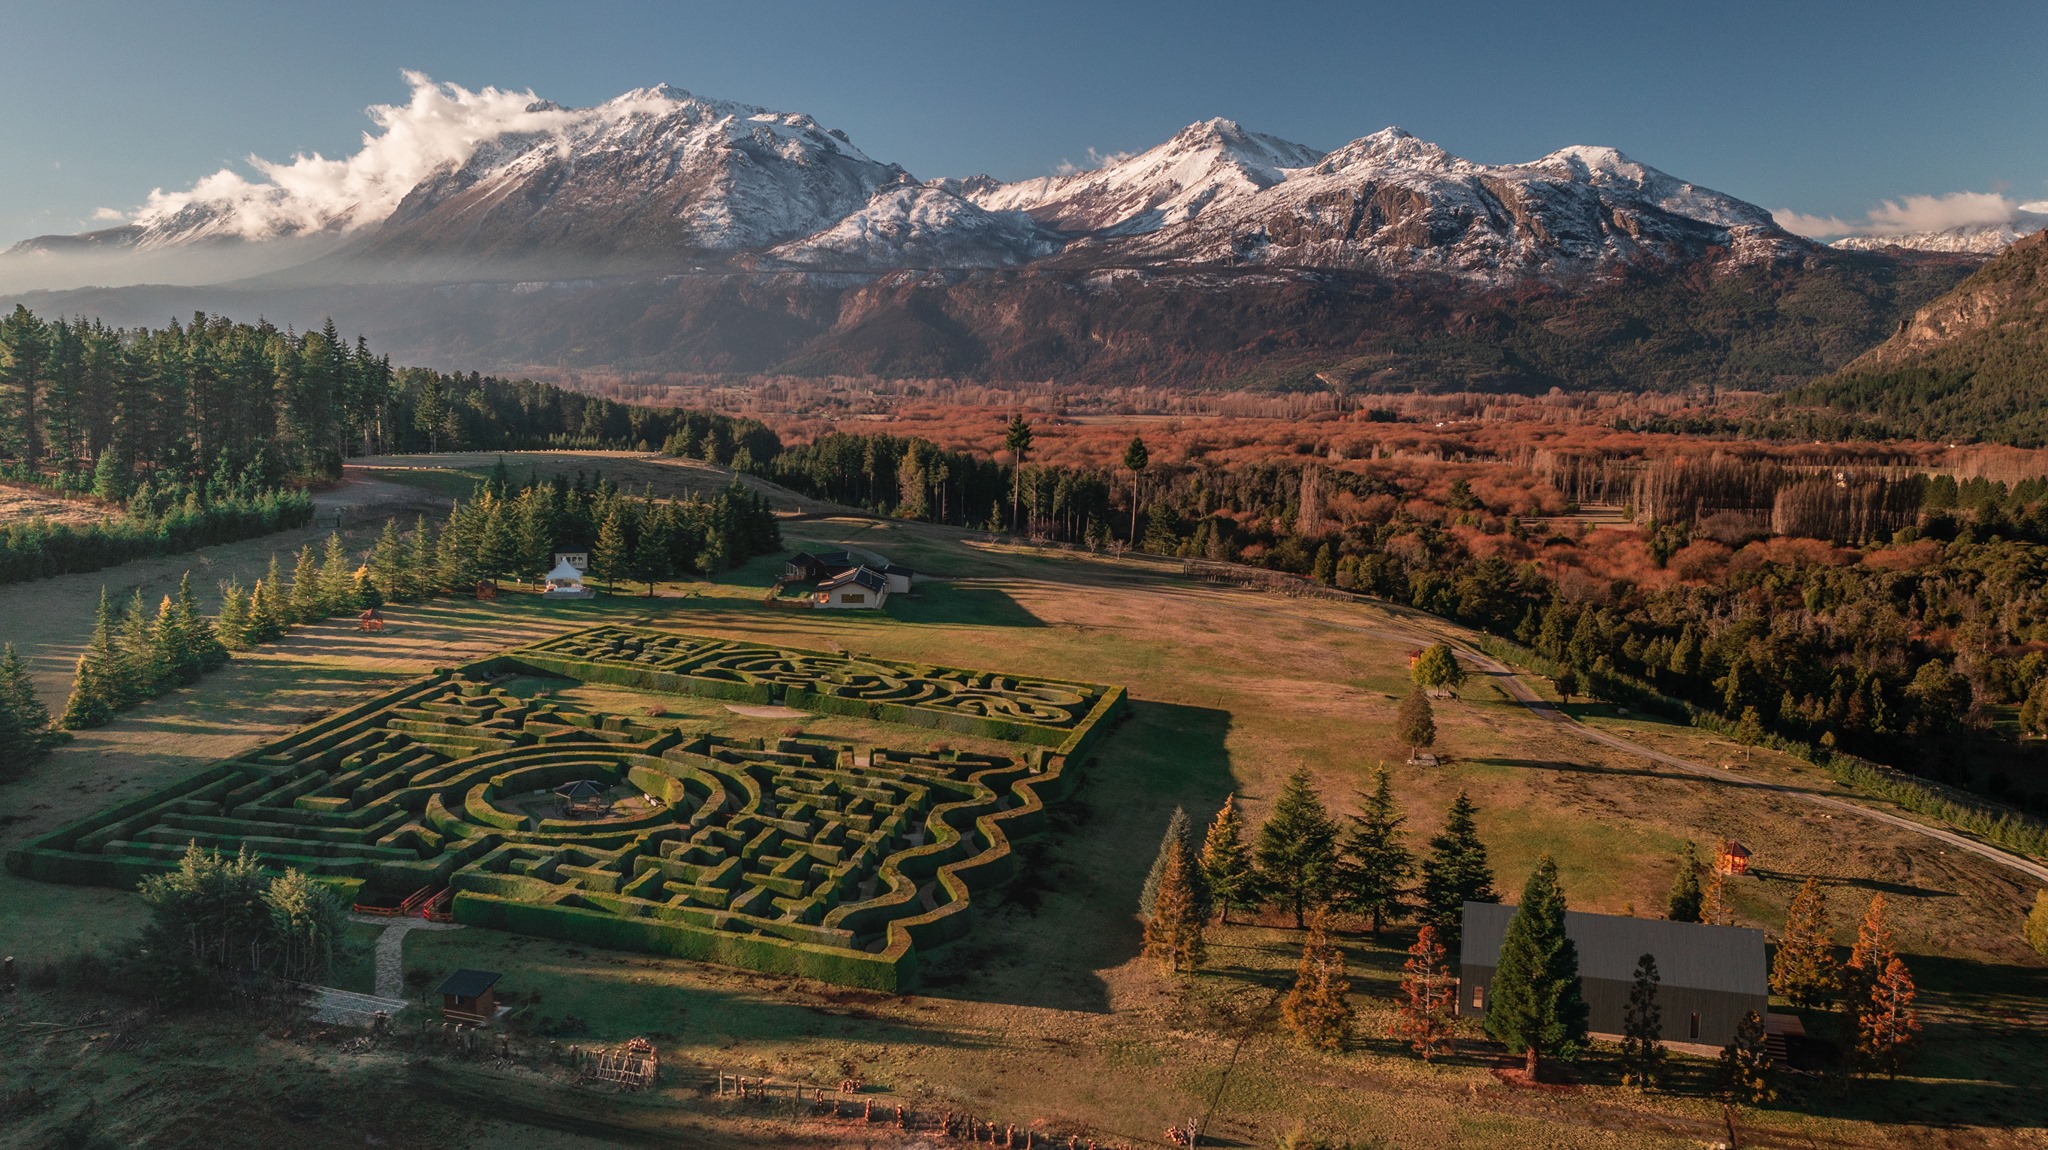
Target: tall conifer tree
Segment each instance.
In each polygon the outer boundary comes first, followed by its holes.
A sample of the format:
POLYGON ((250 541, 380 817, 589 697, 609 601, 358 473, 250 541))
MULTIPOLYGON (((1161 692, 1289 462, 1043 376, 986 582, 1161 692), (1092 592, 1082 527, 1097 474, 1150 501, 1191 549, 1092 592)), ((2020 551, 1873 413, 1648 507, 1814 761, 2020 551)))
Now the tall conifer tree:
POLYGON ((1498 903, 1485 846, 1477 834, 1474 806, 1462 789, 1449 808, 1443 828, 1429 843, 1430 853, 1422 862, 1418 917, 1434 928, 1447 947, 1456 952, 1461 944, 1463 907, 1466 902, 1498 903))
POLYGON ((1624 1083, 1648 1090, 1661 1082, 1666 1052, 1662 1043, 1662 1020, 1658 997, 1660 977, 1653 954, 1643 954, 1640 958, 1633 974, 1631 988, 1624 1014, 1621 1059, 1624 1070, 1624 1083))
POLYGON ((1228 795, 1206 833, 1200 861, 1214 900, 1224 922, 1232 905, 1244 905, 1255 901, 1258 878, 1253 864, 1251 849, 1245 841, 1243 821, 1235 809, 1234 795, 1228 795))
POLYGON ((1697 923, 1702 921, 1703 895, 1698 876, 1698 864, 1693 845, 1689 840, 1685 845, 1673 883, 1667 906, 1667 918, 1672 921, 1697 923))
POLYGON ((1504 937, 1497 966, 1488 992, 1485 1020, 1487 1033, 1507 1046, 1510 1052, 1526 1056, 1526 1075, 1535 1081, 1543 1056, 1574 1059, 1587 1040, 1588 1008, 1583 996, 1576 948, 1565 930, 1566 903, 1554 860, 1546 853, 1531 874, 1504 937))
POLYGON ((1331 893, 1336 871, 1338 827, 1324 806, 1306 768, 1298 768, 1286 779, 1271 816, 1259 829, 1255 851, 1256 864, 1272 899, 1292 908, 1298 929, 1304 926, 1308 909, 1324 905, 1331 893))
POLYGON ((1349 1001, 1349 983, 1342 953, 1329 939, 1326 910, 1318 908, 1310 922, 1294 985, 1282 999, 1282 1017, 1289 1030, 1310 1047, 1328 1050, 1339 1050, 1352 1034, 1355 1012, 1349 1001))
POLYGON ((1344 841, 1338 876, 1341 904, 1347 909, 1370 918, 1374 935, 1378 936, 1385 921, 1400 918, 1405 912, 1406 883, 1413 870, 1413 857, 1401 843, 1401 826, 1404 821, 1393 801, 1389 774, 1383 766, 1376 770, 1374 790, 1363 797, 1360 813, 1351 817, 1352 825, 1344 841))
POLYGON ((1839 982, 1832 931, 1828 918, 1825 892, 1817 877, 1809 876, 1789 907, 1785 927, 1773 959, 1770 981, 1771 989, 1801 1007, 1819 1007, 1829 1002, 1839 982))

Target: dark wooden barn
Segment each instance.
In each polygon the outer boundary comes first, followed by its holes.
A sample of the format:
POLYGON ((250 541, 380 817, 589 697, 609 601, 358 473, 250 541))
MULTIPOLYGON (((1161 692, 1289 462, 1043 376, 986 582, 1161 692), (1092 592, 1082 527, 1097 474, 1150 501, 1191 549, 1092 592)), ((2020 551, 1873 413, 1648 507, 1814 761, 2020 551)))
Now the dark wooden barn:
POLYGON ((458 969, 445 979, 437 991, 443 998, 443 1015, 445 1020, 471 1025, 483 1025, 491 1021, 496 1011, 494 987, 501 977, 500 973, 470 969, 458 969))
POLYGON ((859 566, 860 562, 846 551, 813 554, 806 552, 798 552, 786 561, 784 577, 787 581, 815 581, 822 580, 859 566))
MULTIPOLYGON (((1722 1046, 1731 1041, 1738 1024, 1750 1010, 1764 1018, 1768 1004, 1768 967, 1762 930, 1567 911, 1565 932, 1577 948, 1583 995, 1590 1009, 1590 1031, 1596 1035, 1619 1036, 1637 962, 1643 954, 1653 955, 1660 975, 1659 995, 1664 1041, 1722 1046)), ((1482 1017, 1506 930, 1516 907, 1498 904, 1466 903, 1464 907, 1458 1005, 1461 1016, 1482 1017)))

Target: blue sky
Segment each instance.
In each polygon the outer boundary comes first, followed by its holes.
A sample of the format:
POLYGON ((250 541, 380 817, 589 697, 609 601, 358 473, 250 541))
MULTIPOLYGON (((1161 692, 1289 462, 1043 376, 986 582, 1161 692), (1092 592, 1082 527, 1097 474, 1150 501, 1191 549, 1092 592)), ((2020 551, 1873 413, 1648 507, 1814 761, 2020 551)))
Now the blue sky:
POLYGON ((173 191, 251 154, 282 161, 301 151, 347 155, 368 126, 366 105, 405 102, 404 68, 473 88, 496 84, 579 106, 664 80, 703 94, 807 112, 922 177, 987 172, 1009 180, 1047 173, 1063 162, 1151 146, 1189 122, 1217 115, 1324 149, 1395 123, 1476 161, 1528 160, 1565 144, 1611 144, 1641 161, 1771 208, 1858 220, 1885 199, 1961 192, 2000 193, 2013 202, 2047 200, 2048 5, 1849 3, 1367 3, 943 3, 429 3, 263 4, 233 0, 173 4, 1 1, 0 241, 92 226, 95 209, 133 209, 157 186, 173 191))

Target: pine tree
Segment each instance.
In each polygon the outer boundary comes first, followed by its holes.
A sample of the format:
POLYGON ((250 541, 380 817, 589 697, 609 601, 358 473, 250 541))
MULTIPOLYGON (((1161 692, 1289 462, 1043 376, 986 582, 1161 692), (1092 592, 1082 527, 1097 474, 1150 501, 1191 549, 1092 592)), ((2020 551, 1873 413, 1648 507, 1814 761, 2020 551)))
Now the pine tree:
POLYGON ((1200 861, 1213 898, 1225 923, 1231 905, 1247 905, 1254 901, 1259 877, 1254 869, 1251 849, 1244 839, 1243 823, 1235 808, 1233 795, 1228 795, 1205 835, 1200 861))
POLYGON ((247 649, 250 645, 249 595, 237 581, 231 579, 221 584, 221 600, 213 625, 215 633, 223 646, 230 651, 247 649))
POLYGON ((1684 848, 1668 901, 1667 918, 1672 921, 1697 923, 1702 921, 1703 894, 1698 877, 1698 864, 1693 844, 1688 840, 1684 848))
POLYGON ((175 686, 196 682, 201 672, 198 655, 191 645, 187 630, 171 597, 166 595, 161 602, 151 631, 157 659, 162 669, 159 692, 175 686))
POLYGON ((372 552, 367 566, 370 580, 392 601, 407 601, 414 597, 407 589, 406 558, 403 544, 395 519, 386 521, 372 552))
POLYGON ((1419 688, 1411 691, 1401 700, 1396 718, 1397 736, 1410 750, 1410 762, 1414 762, 1421 751, 1434 745, 1437 733, 1433 715, 1433 708, 1425 692, 1419 688))
POLYGON ((1824 890, 1816 876, 1809 876, 1789 907, 1785 927, 1774 956, 1770 981, 1771 990, 1800 1007, 1823 1007, 1831 999, 1839 979, 1824 890))
MULTIPOLYGON (((326 617, 323 607, 318 565, 309 544, 298 553, 288 592, 285 593, 279 605, 283 610, 284 622, 290 626, 316 621, 326 617)), ((273 581, 270 586, 275 590, 279 585, 273 581)))
POLYGON ((1448 1048, 1454 1022, 1457 988, 1457 980, 1447 962, 1447 953, 1432 927, 1425 925, 1420 928, 1415 943, 1409 948, 1390 1036, 1405 1041, 1427 1063, 1448 1048))
POLYGON ((107 592, 103 586, 92 635, 78 662, 72 692, 59 722, 63 729, 76 730, 97 727, 109 722, 120 705, 123 694, 123 676, 114 628, 114 618, 107 592))
POLYGON ((1355 1015, 1349 1001, 1349 984, 1342 954, 1329 938, 1325 910, 1318 908, 1310 923, 1294 985, 1282 1000, 1282 1018, 1289 1030, 1311 1047, 1328 1050, 1339 1050, 1351 1035, 1355 1015))
POLYGON ((1153 911, 1144 930, 1144 950, 1166 973, 1193 972, 1205 958, 1204 916, 1189 878, 1199 873, 1182 839, 1169 835, 1153 911))
POLYGON ((272 968, 279 977, 296 982, 320 982, 343 949, 348 929, 348 908, 328 884, 313 879, 294 868, 270 881, 260 899, 269 916, 266 933, 272 968))
POLYGON ((1777 1096, 1774 1080, 1775 1066, 1766 1046, 1767 1036, 1763 1021, 1753 1009, 1739 1023, 1733 1039, 1721 1052, 1718 1065, 1719 1094, 1724 1102, 1758 1105, 1774 1100, 1777 1096))
POLYGON ((1401 843, 1401 825, 1405 821, 1394 804, 1388 771, 1382 766, 1376 770, 1374 790, 1363 797, 1360 813, 1351 817, 1352 826, 1345 840, 1336 878, 1340 904, 1347 910, 1370 917, 1375 938, 1380 934, 1384 921, 1398 919, 1405 913, 1406 882, 1413 872, 1413 856, 1401 843))
POLYGON ((215 669, 227 662, 228 654, 213 622, 201 613, 191 585, 191 576, 189 570, 182 575, 175 602, 179 620, 179 627, 200 673, 215 669))
POLYGON ((1634 972, 1630 994, 1624 1015, 1621 1059, 1624 1070, 1624 1083, 1649 1090, 1661 1081, 1666 1053, 1662 1041, 1661 1009, 1657 1001, 1660 977, 1653 955, 1645 954, 1640 957, 1634 972))
POLYGON ((629 576, 631 568, 631 552, 626 536, 624 519, 619 509, 615 507, 604 518, 598 532, 592 555, 593 565, 606 584, 607 593, 611 593, 619 583, 629 576))
POLYGON ((403 596, 401 601, 411 601, 430 597, 442 583, 433 537, 427 520, 424 515, 418 517, 410 541, 404 565, 403 596))
POLYGON ((124 688, 120 705, 124 708, 159 695, 168 675, 168 667, 152 614, 148 611, 139 588, 134 591, 121 617, 120 630, 121 663, 125 672, 124 688))
POLYGON ((252 646, 275 641, 286 632, 285 611, 273 589, 273 585, 266 580, 258 579, 251 592, 246 634, 248 645, 252 646))
POLYGON ((1006 429, 1004 446, 1012 455, 1013 489, 1012 531, 1019 530, 1019 519, 1021 512, 1021 484, 1024 464, 1028 458, 1034 437, 1032 428, 1020 412, 1014 414, 1006 429))
POLYGON ((54 741, 47 709, 36 695, 32 680, 14 645, 10 641, 0 653, 0 779, 14 777, 47 754, 54 741))
POLYGON ((1896 954, 1886 914, 1887 906, 1883 892, 1874 894, 1859 928, 1858 936, 1847 963, 1841 970, 1841 984, 1844 998, 1852 1014, 1859 1022, 1870 1002, 1873 987, 1896 954))
POLYGON ((1485 1027, 1488 1034, 1505 1044, 1511 1053, 1526 1055, 1526 1076, 1535 1081, 1543 1055, 1573 1059, 1586 1042, 1589 1011, 1583 998, 1576 948, 1565 931, 1566 902, 1553 858, 1545 853, 1525 885, 1520 902, 1508 924, 1486 1006, 1485 1027))
POLYGON ((1335 878, 1338 828, 1325 808, 1306 768, 1298 768, 1289 776, 1269 818, 1259 829, 1255 851, 1256 864, 1271 898, 1292 907, 1298 928, 1304 927, 1307 910, 1327 902, 1335 878))
POLYGON ((1151 916, 1167 867, 1170 854, 1177 846, 1185 884, 1205 918, 1210 908, 1211 897, 1205 875, 1201 874, 1191 821, 1182 807, 1175 806, 1154 861, 1141 890, 1139 912, 1151 916))
POLYGON ((1712 870, 1701 900, 1699 921, 1712 925, 1733 925, 1733 912, 1728 900, 1726 890, 1726 874, 1717 867, 1712 870))
POLYGON ((1141 503, 1140 494, 1142 476, 1149 465, 1149 452, 1141 437, 1134 435, 1128 446, 1123 460, 1125 468, 1131 472, 1132 480, 1130 545, 1136 547, 1138 540, 1138 516, 1141 503))
POLYGON ((351 560, 338 533, 331 533, 325 545, 319 569, 319 597, 321 618, 350 613, 354 598, 356 566, 351 560))
POLYGON ((1904 962, 1893 955, 1871 984, 1869 998, 1858 1013, 1856 1064, 1866 1073, 1883 1072, 1888 1079, 1895 1079, 1921 1029, 1921 1024, 1914 1006, 1918 991, 1904 962))
POLYGON ((1422 862, 1418 918, 1434 928, 1447 947, 1456 950, 1461 943, 1463 906, 1467 902, 1498 903, 1485 846, 1478 836, 1474 819, 1475 809, 1462 789, 1449 809, 1443 829, 1429 841, 1430 853, 1422 862))

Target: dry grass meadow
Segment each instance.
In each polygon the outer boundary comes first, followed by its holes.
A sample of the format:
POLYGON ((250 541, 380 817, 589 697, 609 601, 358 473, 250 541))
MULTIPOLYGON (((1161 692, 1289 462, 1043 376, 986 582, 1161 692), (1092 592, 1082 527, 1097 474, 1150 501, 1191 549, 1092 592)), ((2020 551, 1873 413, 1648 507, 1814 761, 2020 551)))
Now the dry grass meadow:
MULTIPOLYGON (((599 620, 1128 685, 1134 705, 1048 833, 1026 844, 1029 877, 983 906, 973 935, 936 953, 918 993, 897 997, 475 929, 407 937, 405 965, 438 974, 461 965, 501 970, 539 1045, 653 1036, 673 1073, 657 1091, 630 1099, 573 1089, 548 1070, 342 1048, 341 1035, 231 1015, 142 1019, 103 1042, 96 1027, 57 1032, 97 1004, 62 992, 26 988, 0 1025, 0 1074, 9 1090, 32 1084, 44 1108, 0 1123, 0 1145, 49 1145, 80 1112, 114 1144, 363 1146, 913 1145, 883 1129, 837 1125, 714 1101, 699 1084, 715 1069, 827 1085, 853 1062, 883 1105, 969 1111, 1044 1131, 1086 1131, 1106 1144, 1159 1145, 1166 1125, 1209 1113, 1213 1145, 1267 1146, 1299 1124, 1358 1145, 1681 1147, 1725 1141, 1730 1118, 1697 1087, 1704 1064, 1684 1067, 1685 1090, 1645 1095, 1620 1086, 1610 1056, 1596 1053, 1555 1090, 1512 1089, 1494 1074, 1499 1051, 1468 1035, 1452 1059, 1427 1068, 1383 1036, 1407 935, 1345 935, 1361 1027, 1352 1046, 1330 1055, 1301 1049, 1276 1030, 1273 1007, 1298 957, 1301 936, 1279 917, 1214 930, 1209 968, 1192 980, 1166 980, 1139 958, 1138 889, 1174 805, 1205 823, 1228 793, 1259 821, 1288 772, 1306 766, 1340 813, 1386 761, 1418 849, 1458 789, 1472 793, 1501 888, 1512 896, 1540 853, 1555 854, 1575 908, 1660 913, 1681 844, 1736 836, 1755 848, 1757 873, 1734 886, 1739 921, 1775 931, 1799 882, 1822 875, 1845 943, 1869 894, 1883 890, 1927 1009, 1926 1045, 1910 1076, 1890 1084, 1799 1081, 1796 1098, 1732 1116, 1742 1146, 2030 1146, 2048 1141, 2048 968, 2019 938, 2035 885, 2006 869, 1896 828, 1674 771, 1533 716, 1482 675, 1438 711, 1444 766, 1407 767, 1390 731, 1421 622, 1370 604, 1297 599, 1189 580, 1176 565, 1009 548, 957 530, 849 518, 789 521, 788 544, 853 544, 942 577, 880 614, 772 610, 758 602, 779 561, 765 558, 712 582, 665 585, 658 596, 546 604, 524 596, 396 609, 384 636, 360 636, 340 622, 312 627, 79 739, 0 795, 0 843, 10 844, 259 742, 425 670, 599 620)), ((0 949, 32 965, 133 931, 140 900, 122 892, 43 885, 0 876, 0 949)), ((56 699, 98 593, 96 578, 0 588, 3 637, 35 647, 40 684, 56 699)), ((1690 729, 1609 716, 1609 729, 1702 762, 1738 760, 1736 749, 1690 729)), ((1835 791, 1813 767, 1760 752, 1741 767, 1752 776, 1835 791)), ((200 557, 209 573, 249 570, 294 541, 262 540, 200 557)), ((749 719, 687 700, 675 713, 745 734, 798 721, 749 719)), ((137 580, 153 594, 177 562, 104 572, 117 594, 137 580)), ((625 461, 579 459, 637 487, 625 461)), ((377 474, 413 491, 447 481, 377 474)))

